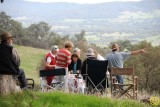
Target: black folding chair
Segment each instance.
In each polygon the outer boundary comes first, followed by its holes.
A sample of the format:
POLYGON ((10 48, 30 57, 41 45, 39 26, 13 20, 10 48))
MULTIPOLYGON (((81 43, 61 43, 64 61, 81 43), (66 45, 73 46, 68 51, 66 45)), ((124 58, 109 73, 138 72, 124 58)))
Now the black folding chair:
POLYGON ((46 88, 45 87, 55 90, 57 90, 60 86, 64 85, 64 81, 59 81, 61 82, 54 83, 54 87, 47 85, 48 84, 44 81, 46 81, 45 77, 50 76, 65 76, 66 75, 66 71, 65 68, 58 68, 60 69, 48 70, 40 70, 40 74, 41 86, 42 92, 44 92, 46 88), (56 83, 56 87, 55 85, 56 83))
POLYGON ((88 57, 86 64, 86 73, 81 75, 85 76, 84 77, 86 82, 86 85, 88 93, 92 93, 90 94, 97 92, 101 93, 101 95, 103 91, 104 92, 106 88, 106 86, 108 86, 108 83, 106 73, 108 69, 108 60, 104 60, 104 61, 89 59, 88 57), (107 85, 106 84, 107 82, 107 85))

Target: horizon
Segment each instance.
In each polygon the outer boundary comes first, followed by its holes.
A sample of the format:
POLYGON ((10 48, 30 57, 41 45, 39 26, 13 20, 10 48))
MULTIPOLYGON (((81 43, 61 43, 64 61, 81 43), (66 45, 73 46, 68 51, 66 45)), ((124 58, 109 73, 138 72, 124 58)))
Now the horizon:
POLYGON ((143 0, 75 0, 77 1, 73 0, 23 0, 25 1, 34 2, 47 3, 53 3, 64 2, 71 3, 84 4, 95 4, 109 2, 138 2, 143 0))

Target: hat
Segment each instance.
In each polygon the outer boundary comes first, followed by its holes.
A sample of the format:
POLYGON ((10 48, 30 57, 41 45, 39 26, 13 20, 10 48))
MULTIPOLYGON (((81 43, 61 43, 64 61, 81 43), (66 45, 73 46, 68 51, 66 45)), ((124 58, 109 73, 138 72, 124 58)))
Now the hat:
POLYGON ((120 47, 117 43, 116 43, 112 45, 111 49, 114 50, 120 47))
POLYGON ((92 48, 88 48, 90 49, 87 49, 87 51, 86 55, 89 56, 95 56, 94 50, 92 48))
POLYGON ((82 51, 80 49, 76 47, 73 51, 75 53, 80 53, 82 51))
POLYGON ((4 33, 0 35, 1 42, 2 41, 7 40, 9 38, 13 38, 13 36, 8 32, 4 32, 4 33))
POLYGON ((53 50, 58 51, 59 51, 58 47, 59 46, 55 45, 51 47, 51 51, 55 51, 53 50))
POLYGON ((66 41, 65 46, 66 47, 73 47, 74 46, 72 42, 70 41, 66 41))

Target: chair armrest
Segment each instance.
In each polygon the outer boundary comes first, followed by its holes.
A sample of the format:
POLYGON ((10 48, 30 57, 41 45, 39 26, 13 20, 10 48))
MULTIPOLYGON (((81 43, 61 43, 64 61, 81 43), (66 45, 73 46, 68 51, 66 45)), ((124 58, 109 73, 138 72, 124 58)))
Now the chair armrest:
POLYGON ((88 76, 88 74, 82 74, 82 76, 88 76))

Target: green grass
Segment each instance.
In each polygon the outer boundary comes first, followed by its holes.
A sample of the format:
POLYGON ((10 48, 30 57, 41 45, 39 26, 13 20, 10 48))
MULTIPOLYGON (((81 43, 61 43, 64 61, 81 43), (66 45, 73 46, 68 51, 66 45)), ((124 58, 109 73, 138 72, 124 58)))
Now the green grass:
POLYGON ((80 94, 68 94, 57 92, 48 93, 34 92, 22 92, 20 93, 12 94, 8 96, 0 96, 0 107, 149 107, 151 106, 147 105, 134 101, 130 100, 118 99, 120 100, 105 98, 93 96, 89 96, 80 94))
POLYGON ((39 75, 37 67, 40 65, 42 58, 43 60, 48 51, 46 50, 34 48, 22 46, 15 45, 15 47, 17 50, 20 56, 21 60, 21 65, 20 67, 24 69, 25 73, 27 78, 33 78, 36 82, 37 83, 39 84, 39 75))

